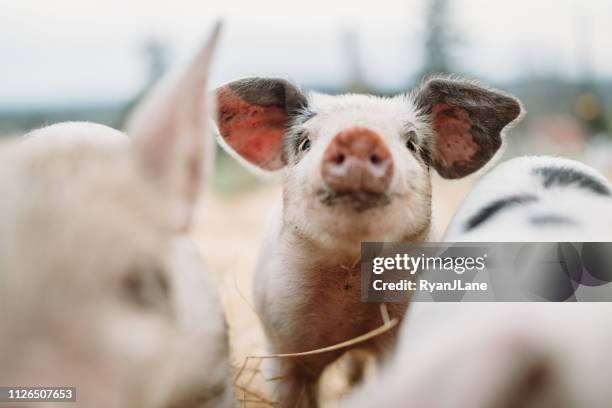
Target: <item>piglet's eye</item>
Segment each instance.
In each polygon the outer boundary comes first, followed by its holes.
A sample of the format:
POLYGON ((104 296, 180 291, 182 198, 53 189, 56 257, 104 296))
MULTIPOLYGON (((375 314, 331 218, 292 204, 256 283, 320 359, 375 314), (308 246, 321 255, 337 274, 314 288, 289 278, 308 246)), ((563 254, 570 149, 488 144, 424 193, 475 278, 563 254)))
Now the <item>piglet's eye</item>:
POLYGON ((412 139, 406 141, 406 144, 405 144, 408 149, 414 152, 416 152, 417 148, 415 143, 412 139))
POLYGON ((164 269, 156 267, 150 268, 134 268, 128 271, 125 275, 122 282, 122 287, 124 294, 129 301, 144 308, 152 308, 162 305, 167 301, 169 294, 169 286, 164 269))
POLYGON ((416 139, 416 134, 413 130, 408 133, 408 137, 405 143, 405 146, 410 150, 414 152, 418 151, 417 150, 417 146, 415 141, 416 139))
POLYGON ((303 152, 307 151, 310 149, 311 145, 310 139, 306 137, 302 140, 302 141, 299 146, 299 150, 303 152))

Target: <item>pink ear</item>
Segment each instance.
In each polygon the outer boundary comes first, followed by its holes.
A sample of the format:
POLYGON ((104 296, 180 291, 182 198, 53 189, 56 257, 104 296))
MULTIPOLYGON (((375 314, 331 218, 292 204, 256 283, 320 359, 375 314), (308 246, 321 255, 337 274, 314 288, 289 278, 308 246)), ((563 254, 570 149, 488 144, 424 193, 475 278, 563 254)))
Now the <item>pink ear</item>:
POLYGON ((474 172, 482 167, 492 158, 502 145, 502 130, 521 115, 521 105, 516 99, 495 90, 488 89, 467 81, 437 78, 428 81, 416 94, 415 101, 421 114, 429 116, 435 136, 435 149, 432 155, 434 166, 440 175, 446 178, 460 178, 474 172))
POLYGON ((216 92, 218 107, 218 127, 223 140, 228 147, 250 163, 269 171, 282 168, 285 164, 283 149, 283 138, 292 116, 307 106, 307 98, 294 86, 284 79, 248 78, 235 81, 219 88, 216 92))
POLYGON ((282 158, 283 144, 283 138, 285 130, 286 114, 284 106, 262 106, 250 103, 242 99, 239 94, 228 86, 224 86, 217 91, 217 96, 219 108, 218 117, 219 130, 228 146, 249 162, 266 170, 276 170, 281 168, 285 165, 282 158))
POLYGON ((209 123, 210 105, 207 100, 206 88, 210 64, 220 31, 218 23, 206 44, 183 71, 172 73, 150 92, 132 114, 128 123, 127 132, 134 140, 136 148, 143 163, 161 187, 164 195, 171 201, 180 229, 189 225, 192 210, 199 194, 203 176, 203 169, 211 165, 214 155, 214 144, 209 134, 209 123))
POLYGON ((437 148, 434 160, 435 168, 468 168, 480 150, 480 146, 475 142, 471 132, 473 123, 467 111, 459 107, 453 106, 446 103, 434 104, 432 111, 432 126, 437 135, 437 148))

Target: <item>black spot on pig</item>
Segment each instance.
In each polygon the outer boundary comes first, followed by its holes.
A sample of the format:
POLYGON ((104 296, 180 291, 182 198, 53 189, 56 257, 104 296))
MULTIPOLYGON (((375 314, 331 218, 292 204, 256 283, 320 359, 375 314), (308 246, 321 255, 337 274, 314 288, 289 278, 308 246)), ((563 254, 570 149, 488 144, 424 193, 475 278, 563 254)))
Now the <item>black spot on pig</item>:
POLYGON ((600 195, 609 196, 611 195, 610 189, 603 183, 591 175, 588 174, 574 168, 558 167, 542 167, 534 170, 534 173, 542 177, 544 187, 559 186, 574 186, 583 189, 588 190, 593 193, 600 195))
POLYGON ((464 230, 469 231, 479 226, 504 209, 536 201, 536 197, 531 195, 518 195, 496 200, 484 207, 468 220, 468 221, 464 230))

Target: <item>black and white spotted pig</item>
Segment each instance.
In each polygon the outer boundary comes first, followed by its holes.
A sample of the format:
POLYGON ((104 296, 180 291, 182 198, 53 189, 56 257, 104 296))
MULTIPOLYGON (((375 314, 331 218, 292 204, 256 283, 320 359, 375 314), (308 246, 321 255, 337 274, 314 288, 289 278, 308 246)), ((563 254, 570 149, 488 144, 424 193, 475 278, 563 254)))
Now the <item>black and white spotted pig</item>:
POLYGON ((610 207, 612 200, 612 188, 606 178, 593 169, 581 163, 567 159, 544 157, 521 157, 502 163, 481 179, 467 197, 449 225, 444 241, 609 241, 612 237, 612 214, 610 207))
MULTIPOLYGON (((386 98, 364 95, 333 96, 303 92, 285 80, 253 78, 235 81, 218 89, 218 125, 223 144, 243 160, 263 170, 283 170, 283 198, 274 210, 260 255, 255 284, 255 299, 272 351, 276 353, 302 352, 335 344, 365 333, 382 324, 378 305, 362 303, 360 299, 360 276, 358 266, 361 241, 427 241, 432 235, 430 169, 447 178, 460 178, 478 170, 492 158, 502 143, 502 130, 520 115, 521 106, 514 98, 470 82, 440 78, 430 80, 412 93, 386 98)), ((324 368, 345 351, 341 350, 304 358, 278 360, 278 375, 282 377, 275 397, 283 407, 317 406, 317 382, 324 368)), ((395 340, 395 331, 360 346, 380 358, 390 350, 395 340)), ((397 304, 390 307, 392 317, 402 317, 406 306, 397 304)), ((359 367, 355 365, 354 379, 359 377, 359 367)))
MULTIPOLYGON (((345 402, 345 407, 362 408, 374 406, 399 407, 408 406, 446 408, 554 407, 559 408, 608 407, 612 398, 612 389, 609 385, 612 368, 609 346, 612 342, 612 306, 608 303, 423 303, 414 302, 403 324, 397 351, 379 379, 354 393, 345 402)), ((501 164, 480 180, 460 207, 446 234, 446 241, 498 242, 509 241, 571 242, 590 241, 612 241, 612 186, 603 176, 588 166, 571 160, 548 157, 521 157, 501 164)))

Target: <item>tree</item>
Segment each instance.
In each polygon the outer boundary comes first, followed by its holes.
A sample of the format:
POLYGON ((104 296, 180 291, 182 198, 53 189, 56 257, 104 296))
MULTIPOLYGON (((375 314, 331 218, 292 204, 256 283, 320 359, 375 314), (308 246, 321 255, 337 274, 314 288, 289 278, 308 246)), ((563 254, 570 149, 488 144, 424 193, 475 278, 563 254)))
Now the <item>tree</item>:
POLYGON ((145 41, 142 47, 142 52, 143 58, 147 65, 148 73, 147 81, 145 87, 148 88, 155 84, 167 71, 169 63, 169 47, 165 42, 158 38, 152 37, 145 41))
POLYGON ((434 74, 442 74, 452 72, 453 63, 451 53, 456 37, 453 32, 450 22, 449 13, 449 0, 426 0, 426 19, 424 53, 424 65, 420 73, 420 78, 434 74))
POLYGON ((363 68, 360 56, 360 44, 358 32, 355 28, 349 28, 341 33, 341 42, 342 42, 348 67, 348 82, 346 87, 349 92, 358 93, 368 92, 368 88, 364 78, 363 68))
POLYGON ((141 58, 146 66, 147 76, 141 90, 130 100, 125 105, 114 126, 118 128, 124 128, 131 112, 135 106, 139 103, 148 91, 161 79, 168 69, 170 49, 167 43, 156 37, 151 37, 144 42, 141 47, 141 58))

